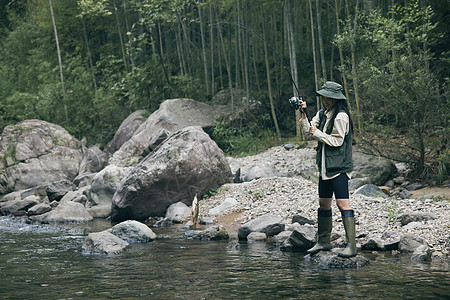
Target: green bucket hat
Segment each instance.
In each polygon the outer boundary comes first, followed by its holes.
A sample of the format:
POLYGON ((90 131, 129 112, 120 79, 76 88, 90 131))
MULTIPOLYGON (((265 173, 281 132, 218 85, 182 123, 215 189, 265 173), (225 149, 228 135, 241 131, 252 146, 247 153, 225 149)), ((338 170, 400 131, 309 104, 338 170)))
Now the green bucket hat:
POLYGON ((330 81, 326 81, 322 86, 321 90, 317 91, 316 93, 322 96, 323 96, 334 99, 343 99, 345 100, 346 98, 342 92, 343 91, 343 87, 339 84, 335 82, 330 81))

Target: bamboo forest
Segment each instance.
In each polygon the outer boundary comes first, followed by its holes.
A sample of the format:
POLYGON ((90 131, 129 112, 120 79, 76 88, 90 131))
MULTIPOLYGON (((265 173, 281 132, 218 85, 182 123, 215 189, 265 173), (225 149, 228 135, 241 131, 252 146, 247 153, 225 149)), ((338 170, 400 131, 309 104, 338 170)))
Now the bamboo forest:
POLYGON ((89 145, 107 145, 124 119, 134 111, 146 110, 150 116, 166 99, 187 98, 208 104, 220 92, 228 92, 228 101, 236 101, 235 92, 260 105, 249 107, 232 121, 223 120, 209 134, 228 155, 248 155, 285 141, 301 144, 304 137, 297 132, 299 112, 294 110, 288 100, 292 97, 302 97, 308 104, 309 115, 313 116, 322 106, 316 92, 325 81, 335 81, 343 86, 354 125, 354 142, 356 146, 373 154, 414 165, 415 175, 441 185, 447 179, 450 159, 449 147, 450 85, 450 1, 415 0, 106 0, 0 0, 0 129, 27 119, 39 119, 61 125, 79 140, 85 139, 89 145))

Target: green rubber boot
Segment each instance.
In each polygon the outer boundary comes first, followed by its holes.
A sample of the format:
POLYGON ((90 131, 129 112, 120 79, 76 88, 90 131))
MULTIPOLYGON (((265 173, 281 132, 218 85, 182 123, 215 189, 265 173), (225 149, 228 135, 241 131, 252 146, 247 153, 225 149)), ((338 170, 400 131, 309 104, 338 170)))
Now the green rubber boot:
POLYGON ((338 256, 342 257, 347 258, 353 257, 357 255, 355 237, 355 228, 354 211, 352 210, 342 210, 341 213, 346 235, 347 245, 341 252, 338 252, 338 256))
POLYGON ((327 251, 333 249, 330 242, 330 238, 332 229, 332 210, 323 210, 319 208, 318 211, 318 238, 317 242, 311 249, 307 250, 307 254, 315 254, 321 250, 325 250, 327 251))

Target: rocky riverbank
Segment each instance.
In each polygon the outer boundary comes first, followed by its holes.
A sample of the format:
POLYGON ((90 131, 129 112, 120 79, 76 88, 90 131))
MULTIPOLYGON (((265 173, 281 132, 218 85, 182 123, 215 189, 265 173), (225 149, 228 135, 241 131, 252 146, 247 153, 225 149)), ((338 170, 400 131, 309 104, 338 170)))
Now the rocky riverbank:
MULTIPOLYGON (((411 235, 424 239, 428 245, 433 258, 448 258, 450 247, 450 200, 449 188, 440 188, 435 192, 427 187, 410 193, 414 196, 405 199, 394 197, 370 197, 360 194, 351 196, 351 204, 354 210, 357 227, 357 244, 364 249, 381 250, 383 242, 392 241, 406 235, 411 235)), ((213 195, 200 201, 200 218, 215 217, 215 223, 224 225, 230 232, 231 237, 243 223, 263 215, 270 214, 281 216, 287 224, 291 224, 294 216, 299 215, 311 220, 316 221, 318 203, 317 184, 312 181, 296 176, 291 177, 273 177, 256 179, 248 182, 227 184, 212 192, 213 195), (220 207, 226 198, 235 200, 233 206, 223 209, 210 209, 220 207)), ((313 150, 310 148, 286 150, 282 147, 276 147, 258 155, 231 159, 231 165, 240 165, 241 171, 255 165, 263 165, 269 162, 280 174, 289 169, 294 170, 303 161, 312 159, 313 150)), ((335 238, 341 236, 344 230, 339 210, 333 203, 333 230, 335 238)))

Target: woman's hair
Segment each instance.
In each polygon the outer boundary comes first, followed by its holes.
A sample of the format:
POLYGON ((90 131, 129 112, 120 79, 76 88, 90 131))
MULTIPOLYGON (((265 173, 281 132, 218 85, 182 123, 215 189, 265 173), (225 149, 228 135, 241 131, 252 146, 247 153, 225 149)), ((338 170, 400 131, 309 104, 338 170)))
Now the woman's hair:
POLYGON ((353 124, 352 119, 350 113, 348 109, 347 101, 344 99, 345 100, 339 99, 334 99, 334 113, 331 119, 331 121, 334 121, 335 118, 339 112, 343 110, 344 111, 346 112, 349 118, 349 122, 352 130, 353 132, 353 124))

